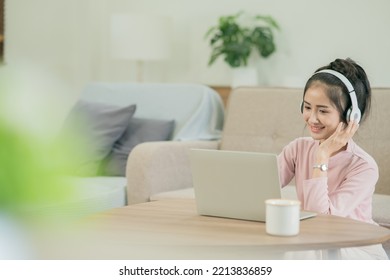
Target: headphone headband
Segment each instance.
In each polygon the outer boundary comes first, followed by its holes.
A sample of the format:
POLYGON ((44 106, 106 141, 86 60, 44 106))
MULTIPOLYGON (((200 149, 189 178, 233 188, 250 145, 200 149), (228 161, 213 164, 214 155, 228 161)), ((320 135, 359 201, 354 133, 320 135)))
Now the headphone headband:
POLYGON ((334 76, 335 76, 341 80, 347 88, 349 93, 353 91, 354 92, 355 92, 354 88, 349 80, 342 74, 341 73, 334 70, 329 69, 325 69, 317 72, 314 74, 321 73, 328 73, 333 75, 334 76))
POLYGON ((332 75, 336 77, 343 82, 343 84, 347 87, 350 97, 352 105, 347 114, 347 120, 349 121, 356 120, 358 124, 359 123, 361 118, 361 113, 358 104, 355 90, 353 86, 349 80, 342 74, 341 73, 334 70, 329 69, 325 69, 317 72, 314 74, 323 73, 327 73, 332 75))

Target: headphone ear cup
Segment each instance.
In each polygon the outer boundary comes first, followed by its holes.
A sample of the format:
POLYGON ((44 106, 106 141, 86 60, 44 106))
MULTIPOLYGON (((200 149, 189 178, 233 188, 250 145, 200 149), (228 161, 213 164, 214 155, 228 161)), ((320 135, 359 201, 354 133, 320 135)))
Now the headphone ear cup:
POLYGON ((345 116, 347 122, 350 122, 351 120, 351 116, 352 108, 349 108, 346 113, 345 116))
POLYGON ((303 113, 304 102, 301 102, 300 109, 301 113, 303 113))
POLYGON ((346 114, 346 119, 348 122, 353 121, 357 121, 355 122, 360 123, 361 118, 361 114, 360 110, 356 110, 355 108, 355 111, 352 107, 350 108, 349 108, 346 114))

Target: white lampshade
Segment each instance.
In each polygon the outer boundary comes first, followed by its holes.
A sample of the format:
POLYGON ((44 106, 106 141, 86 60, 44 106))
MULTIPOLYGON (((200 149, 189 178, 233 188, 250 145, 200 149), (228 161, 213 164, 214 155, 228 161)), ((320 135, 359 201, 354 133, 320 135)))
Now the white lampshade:
POLYGON ((116 14, 111 16, 111 38, 110 43, 112 57, 116 59, 125 59, 139 61, 150 61, 167 59, 170 55, 171 33, 171 22, 170 18, 162 16, 154 15, 122 14, 116 14))

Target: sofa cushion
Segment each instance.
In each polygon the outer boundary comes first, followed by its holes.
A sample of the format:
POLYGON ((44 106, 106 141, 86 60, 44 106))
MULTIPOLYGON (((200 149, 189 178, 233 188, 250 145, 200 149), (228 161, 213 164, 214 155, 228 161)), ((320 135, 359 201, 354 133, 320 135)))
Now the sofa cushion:
POLYGON ((111 151, 102 163, 99 174, 113 176, 126 176, 126 169, 127 159, 132 149, 137 145, 144 142, 159 141, 165 141, 170 139, 172 133, 173 133, 175 122, 172 120, 146 119, 133 117, 130 121, 124 133, 119 140, 115 142, 111 151))
POLYGON ((303 90, 299 89, 273 88, 262 88, 254 87, 252 88, 240 87, 233 90, 230 94, 226 118, 221 143, 220 149, 225 150, 232 150, 256 152, 275 153, 279 154, 282 150, 284 146, 294 139, 305 135, 305 127, 299 109, 302 99, 303 90))
POLYGON ((93 176, 97 175, 99 166, 101 162, 109 153, 114 143, 121 137, 125 130, 136 109, 136 105, 120 106, 96 102, 88 101, 80 99, 73 107, 65 120, 61 136, 73 143, 74 153, 75 158, 74 167, 71 172, 73 175, 86 176, 93 176))
POLYGON ((65 203, 58 203, 48 204, 32 210, 36 214, 52 217, 66 221, 76 220, 91 215, 114 208, 122 207, 126 205, 126 177, 100 177, 96 176, 92 177, 84 177, 70 176, 64 179, 67 180, 68 184, 75 187, 72 198, 67 200, 65 203))

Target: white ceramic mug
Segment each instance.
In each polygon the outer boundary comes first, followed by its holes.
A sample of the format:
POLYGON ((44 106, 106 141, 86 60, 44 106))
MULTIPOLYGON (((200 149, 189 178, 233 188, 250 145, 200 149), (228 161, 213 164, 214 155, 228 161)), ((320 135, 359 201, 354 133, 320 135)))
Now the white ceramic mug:
POLYGON ((265 201, 266 207, 266 232, 271 235, 284 236, 293 236, 299 234, 300 218, 300 201, 296 200, 282 199, 269 199, 265 201))

